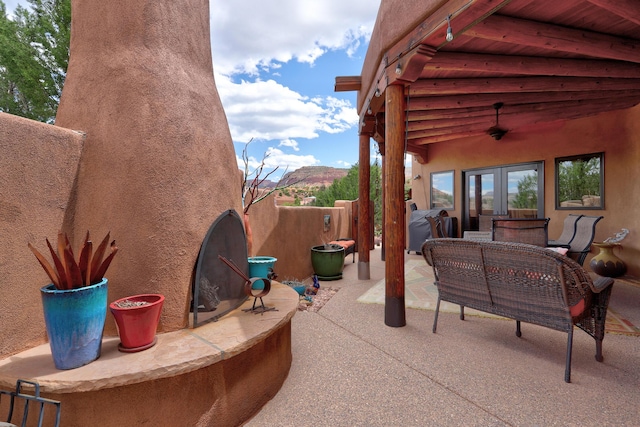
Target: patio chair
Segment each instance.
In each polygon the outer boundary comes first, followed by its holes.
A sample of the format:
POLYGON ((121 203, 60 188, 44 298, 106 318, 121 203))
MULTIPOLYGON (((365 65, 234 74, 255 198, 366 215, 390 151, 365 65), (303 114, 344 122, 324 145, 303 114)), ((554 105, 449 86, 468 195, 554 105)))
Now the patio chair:
POLYGON ((584 215, 578 214, 569 214, 565 219, 563 225, 563 229, 560 236, 557 239, 548 241, 548 245, 553 247, 564 246, 569 246, 574 237, 575 237, 577 224, 578 220, 584 215))
MULTIPOLYGON (((45 408, 55 409, 55 414, 49 414, 48 419, 55 416, 53 424, 56 427, 60 426, 61 402, 45 398, 40 396, 40 388, 39 383, 25 380, 17 380, 15 391, 10 391, 0 390, 0 399, 4 396, 8 396, 9 400, 7 422, 0 422, 0 426, 14 427, 18 424, 11 423, 14 416, 14 412, 22 411, 22 417, 20 421, 20 426, 34 425, 36 416, 29 417, 29 409, 35 405, 33 409, 37 411, 37 426, 42 427, 45 419, 45 408), (26 394, 22 389, 24 385, 34 388, 34 395, 26 394)), ((46 425, 51 425, 49 420, 46 425)), ((2 404, 2 408, 6 407, 2 404)), ((14 417, 19 418, 19 416, 14 417)))
POLYGON ((432 238, 445 238, 449 237, 441 215, 434 217, 426 217, 426 218, 430 225, 431 229, 431 234, 432 238))
POLYGON ((478 231, 492 231, 492 219, 506 219, 510 218, 510 214, 502 215, 487 215, 480 214, 478 217, 478 231))
POLYGON ((546 247, 548 242, 548 226, 549 218, 533 218, 535 219, 523 218, 495 219, 492 219, 492 240, 499 241, 522 243, 529 244, 537 246, 546 247))
POLYGON ((570 243, 570 247, 567 254, 569 256, 581 265, 583 265, 585 259, 590 250, 595 234, 596 225, 604 216, 591 216, 583 215, 578 220, 576 224, 576 232, 574 237, 570 243))

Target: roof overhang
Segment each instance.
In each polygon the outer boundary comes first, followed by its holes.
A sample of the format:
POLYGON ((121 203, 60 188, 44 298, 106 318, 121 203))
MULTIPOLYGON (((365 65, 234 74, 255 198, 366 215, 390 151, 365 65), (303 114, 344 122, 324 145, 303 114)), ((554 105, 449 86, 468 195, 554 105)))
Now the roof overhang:
MULTIPOLYGON (((400 39, 375 44, 391 46, 377 54, 380 60, 362 73, 373 76, 370 82, 364 82, 357 76, 336 78, 336 90, 359 90, 360 132, 369 134, 379 142, 384 142, 385 92, 390 85, 402 85, 406 97, 407 151, 425 157, 428 144, 487 134, 489 129, 497 125, 508 133, 534 131, 539 125, 591 116, 607 111, 631 108, 640 102, 640 3, 634 0, 448 0, 427 14, 418 24, 405 29, 400 39), (495 103, 502 103, 497 124, 495 103), (447 40, 448 28, 454 39, 447 40)), ((378 22, 371 38, 385 34, 380 22, 392 22, 388 18, 378 22)), ((420 17, 419 1, 413 13, 420 17)))

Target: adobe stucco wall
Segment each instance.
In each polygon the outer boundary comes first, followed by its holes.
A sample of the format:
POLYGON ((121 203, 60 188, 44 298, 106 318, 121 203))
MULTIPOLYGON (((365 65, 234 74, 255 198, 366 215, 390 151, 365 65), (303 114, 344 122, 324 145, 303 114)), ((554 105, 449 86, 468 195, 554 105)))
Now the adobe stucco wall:
MULTIPOLYGON (((600 241, 627 227, 631 232, 623 242, 623 250, 615 252, 629 265, 627 274, 640 279, 640 214, 640 191, 637 184, 640 178, 640 105, 631 109, 604 113, 597 116, 567 122, 535 131, 509 133, 499 142, 487 136, 466 139, 446 144, 432 144, 428 146, 428 164, 422 165, 413 160, 412 173, 422 175, 425 179, 413 182, 413 197, 419 208, 426 209, 430 182, 429 177, 431 172, 455 170, 455 211, 448 213, 461 219, 461 210, 463 193, 462 170, 533 161, 544 161, 545 215, 550 218, 549 235, 553 238, 560 234, 564 218, 570 213, 605 216, 597 225, 595 240, 600 241), (605 210, 555 210, 555 157, 604 152, 605 210)), ((584 265, 588 270, 589 256, 584 265)))
POLYGON ((75 179, 85 137, 79 133, 0 112, 0 326, 0 358, 40 344, 46 341, 40 293, 39 289, 49 282, 46 274, 26 244, 30 242, 43 253, 47 253, 45 237, 55 240, 62 223, 75 179))
POLYGON ((297 207, 276 206, 272 196, 250 207, 249 213, 251 227, 254 238, 254 256, 273 256, 278 258, 273 270, 278 274, 278 280, 303 280, 313 275, 313 270, 310 257, 311 247, 325 243, 338 238, 350 236, 350 206, 328 208, 296 206, 297 207), (331 215, 329 231, 324 231, 324 215, 331 215))

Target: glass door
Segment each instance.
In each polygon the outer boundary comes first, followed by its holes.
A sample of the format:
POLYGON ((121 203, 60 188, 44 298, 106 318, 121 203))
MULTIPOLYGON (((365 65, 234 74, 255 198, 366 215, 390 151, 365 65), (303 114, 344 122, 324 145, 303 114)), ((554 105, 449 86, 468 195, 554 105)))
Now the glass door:
POLYGON ((499 169, 486 169, 484 170, 479 170, 464 172, 466 211, 463 215, 464 230, 479 230, 480 215, 485 215, 498 214, 501 205, 500 194, 495 192, 495 184, 500 181, 499 169))
POLYGON ((463 171, 464 188, 463 231, 485 229, 487 224, 482 224, 492 216, 501 216, 515 218, 535 218, 544 216, 543 169, 543 162, 538 162, 518 165, 512 165, 490 168, 463 171))

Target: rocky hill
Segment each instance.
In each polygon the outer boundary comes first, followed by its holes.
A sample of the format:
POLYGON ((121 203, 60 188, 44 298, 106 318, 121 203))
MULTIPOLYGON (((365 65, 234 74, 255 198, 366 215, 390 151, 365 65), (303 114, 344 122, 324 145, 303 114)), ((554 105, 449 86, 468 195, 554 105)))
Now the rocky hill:
MULTIPOLYGON (((281 186, 292 181, 292 187, 318 187, 331 185, 335 179, 340 179, 347 175, 349 170, 324 166, 306 166, 285 174, 281 182, 281 186)), ((278 183, 270 181, 265 181, 261 187, 272 188, 278 183)))

